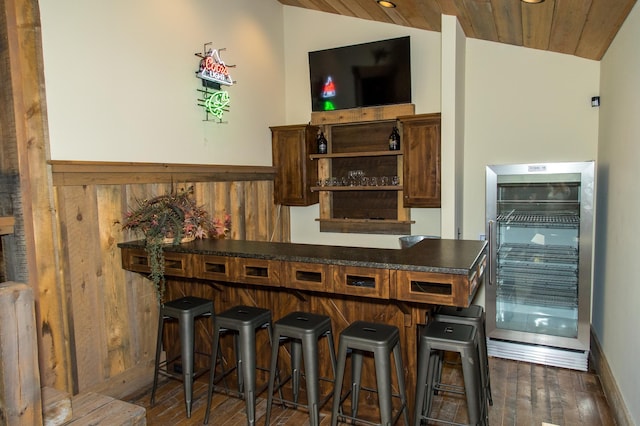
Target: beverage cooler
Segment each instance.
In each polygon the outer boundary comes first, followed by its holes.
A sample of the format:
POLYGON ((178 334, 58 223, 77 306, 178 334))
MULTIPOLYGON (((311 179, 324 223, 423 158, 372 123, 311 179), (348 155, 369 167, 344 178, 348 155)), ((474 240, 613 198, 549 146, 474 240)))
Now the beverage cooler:
POLYGON ((489 355, 498 357, 587 371, 590 342, 590 325, 594 216, 594 161, 561 163, 496 165, 486 167, 486 232, 490 251, 488 280, 485 280, 487 341, 489 355))

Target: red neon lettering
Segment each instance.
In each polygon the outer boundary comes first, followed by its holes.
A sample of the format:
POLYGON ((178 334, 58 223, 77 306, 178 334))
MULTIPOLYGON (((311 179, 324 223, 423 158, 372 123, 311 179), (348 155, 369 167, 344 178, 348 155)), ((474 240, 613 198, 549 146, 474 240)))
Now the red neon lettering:
POLYGON ((228 70, 226 66, 216 62, 214 60, 212 57, 206 57, 204 61, 204 70, 214 73, 222 74, 223 75, 227 76, 228 74, 228 70))

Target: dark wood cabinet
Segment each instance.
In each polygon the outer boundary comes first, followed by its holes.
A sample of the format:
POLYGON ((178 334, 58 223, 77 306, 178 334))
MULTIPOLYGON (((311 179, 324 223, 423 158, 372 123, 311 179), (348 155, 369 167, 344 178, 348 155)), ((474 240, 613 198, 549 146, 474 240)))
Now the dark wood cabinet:
POLYGON ((398 117, 398 121, 401 129, 401 142, 404 155, 403 178, 403 206, 408 207, 430 207, 439 208, 441 204, 441 117, 439 113, 433 114, 423 114, 398 117))
POLYGON ((316 138, 318 126, 306 125, 270 126, 272 134, 272 154, 273 164, 277 171, 274 184, 274 200, 276 204, 295 206, 308 206, 318 203, 318 193, 310 190, 318 179, 317 162, 310 159, 310 155, 316 152, 316 138))

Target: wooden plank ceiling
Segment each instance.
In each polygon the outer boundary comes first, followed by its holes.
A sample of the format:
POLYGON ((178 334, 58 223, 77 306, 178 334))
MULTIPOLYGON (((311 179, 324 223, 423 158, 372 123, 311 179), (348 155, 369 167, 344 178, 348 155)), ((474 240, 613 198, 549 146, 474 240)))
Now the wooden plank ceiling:
POLYGON ((456 15, 467 37, 562 53, 595 60, 602 58, 636 1, 632 0, 547 0, 538 4, 529 4, 516 0, 393 0, 397 7, 393 9, 383 8, 374 0, 278 0, 281 4, 353 17, 441 32, 441 14, 456 15))

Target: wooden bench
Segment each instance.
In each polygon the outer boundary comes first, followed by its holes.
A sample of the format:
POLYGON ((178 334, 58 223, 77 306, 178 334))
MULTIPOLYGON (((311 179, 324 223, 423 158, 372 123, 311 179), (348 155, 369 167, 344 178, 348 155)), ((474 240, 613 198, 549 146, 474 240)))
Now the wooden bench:
POLYGON ((65 393, 49 388, 43 388, 42 396, 43 402, 43 417, 45 426, 71 426, 94 425, 123 426, 146 426, 146 411, 144 407, 129 403, 104 395, 92 392, 82 393, 71 398, 65 393))
POLYGON ((97 393, 87 392, 70 398, 69 394, 52 388, 41 388, 37 356, 36 324, 33 291, 29 286, 23 283, 5 282, 0 284, 0 426, 6 426, 15 424, 52 426, 69 425, 77 426, 86 425, 129 426, 146 425, 146 408, 97 393))
POLYGON ((142 426, 146 425, 146 411, 144 407, 129 403, 107 396, 90 392, 77 395, 72 398, 73 417, 66 425, 74 426, 93 425, 126 426, 142 426))

